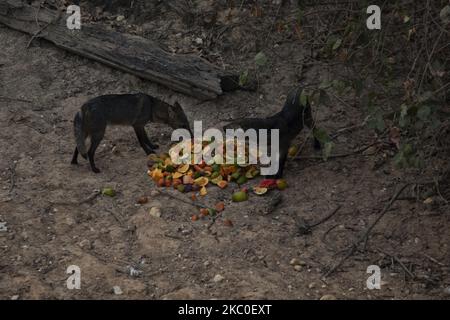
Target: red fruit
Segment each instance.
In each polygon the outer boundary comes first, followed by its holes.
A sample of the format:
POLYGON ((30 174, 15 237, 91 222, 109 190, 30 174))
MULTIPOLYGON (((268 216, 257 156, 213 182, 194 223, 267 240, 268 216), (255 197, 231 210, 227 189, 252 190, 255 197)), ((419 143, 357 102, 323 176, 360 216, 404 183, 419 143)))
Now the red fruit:
POLYGON ((276 187, 277 183, 276 184, 276 179, 264 179, 264 181, 263 179, 259 185, 259 187, 266 188, 271 188, 276 187))
POLYGON ((202 166, 201 168, 199 165, 194 165, 194 170, 197 172, 203 172, 202 166))
POLYGON ((233 225, 232 221, 228 219, 224 219, 223 224, 224 222, 224 225, 229 227, 233 227, 233 225))
POLYGON ((220 202, 216 204, 215 207, 215 208, 217 212, 221 212, 223 211, 225 206, 223 202, 220 202))
POLYGON ((164 178, 160 178, 157 183, 157 186, 160 187, 161 187, 165 186, 165 182, 164 178))
POLYGON ((181 179, 174 179, 172 183, 174 189, 177 189, 178 185, 182 184, 182 183, 181 179))
POLYGON ((165 185, 166 187, 170 187, 171 185, 171 180, 167 179, 165 181, 165 185))
POLYGON ((192 215, 191 218, 192 221, 196 221, 200 218, 196 215, 192 215))
POLYGON ((148 201, 148 197, 144 196, 142 197, 141 197, 137 199, 137 203, 142 205, 143 204, 147 203, 148 201))

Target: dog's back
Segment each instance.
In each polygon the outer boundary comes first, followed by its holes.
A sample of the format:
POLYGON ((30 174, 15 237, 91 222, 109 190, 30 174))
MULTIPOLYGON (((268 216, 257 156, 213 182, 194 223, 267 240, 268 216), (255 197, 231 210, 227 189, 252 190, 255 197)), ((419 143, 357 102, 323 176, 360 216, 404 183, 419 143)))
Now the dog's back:
POLYGON ((152 119, 152 97, 139 93, 137 94, 105 95, 94 98, 85 103, 82 107, 82 114, 88 124, 89 123, 99 125, 107 124, 126 125, 133 125, 142 123, 146 123, 152 119))

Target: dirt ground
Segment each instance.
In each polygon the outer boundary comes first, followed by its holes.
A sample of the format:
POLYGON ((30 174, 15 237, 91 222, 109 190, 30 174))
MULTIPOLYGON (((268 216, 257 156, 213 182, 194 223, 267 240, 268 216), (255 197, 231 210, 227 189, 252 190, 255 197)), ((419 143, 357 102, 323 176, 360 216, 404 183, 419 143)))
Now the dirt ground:
MULTIPOLYGON (((88 98, 110 93, 145 92, 169 102, 180 101, 190 120, 202 120, 206 127, 220 126, 230 119, 246 116, 269 115, 279 110, 289 89, 316 76, 333 77, 314 67, 301 69, 304 52, 300 41, 269 41, 271 66, 260 74, 257 92, 234 92, 204 103, 159 86, 63 51, 44 41, 36 41, 26 50, 30 36, 0 26, 0 205, 0 221, 7 229, 0 232, 0 299, 212 299, 318 299, 329 294, 339 299, 448 299, 450 282, 450 215, 434 203, 405 199, 396 201, 372 232, 364 252, 357 252, 334 273, 323 280, 323 274, 343 256, 342 252, 376 217, 404 180, 403 172, 393 167, 390 148, 381 143, 361 154, 324 161, 310 157, 321 155, 308 143, 300 155, 307 159, 288 162, 284 175, 290 187, 281 193, 281 203, 274 208, 270 206, 273 197, 251 197, 247 203, 230 203, 232 188, 221 190, 214 188, 200 201, 212 205, 221 200, 227 204, 223 215, 208 229, 211 220, 191 221, 190 216, 197 211, 196 207, 155 192, 157 188, 147 175, 146 158, 130 127, 110 127, 96 155, 101 174, 93 174, 83 159, 78 166, 69 165, 74 147, 72 118, 88 98), (299 217, 313 223, 331 212, 340 204, 337 214, 305 235, 299 233, 298 223, 299 217), (72 264, 81 268, 81 290, 69 290, 66 286, 66 270, 72 264), (379 265, 381 269, 381 290, 367 290, 368 265, 379 265), (117 197, 91 196, 104 187, 114 187, 117 197), (150 203, 138 205, 135 200, 144 194, 150 197, 150 203), (161 218, 149 214, 151 207, 161 208, 161 218), (223 218, 231 219, 233 227, 223 224, 223 218), (123 294, 114 293, 113 286, 119 286, 123 294), (293 258, 299 259, 297 268, 290 263, 293 258)), ((205 28, 186 29, 182 21, 171 15, 140 25, 135 32, 158 41, 169 50, 202 54, 218 65, 237 70, 253 63, 253 58, 262 44, 247 31, 237 15, 234 26, 222 32, 219 44, 211 44, 209 51, 199 49, 195 38, 211 39, 205 28)), ((317 123, 331 132, 361 123, 365 116, 359 108, 336 101, 332 107, 317 108, 317 123)), ((344 133, 335 138, 336 153, 348 152, 377 141, 374 132, 363 127, 351 133, 344 133)), ((149 124, 147 128, 164 152, 170 145, 171 129, 162 125, 149 124)), ((189 202, 190 197, 168 189, 171 194, 189 202)), ((299 145, 307 137, 306 131, 298 139, 299 145)))

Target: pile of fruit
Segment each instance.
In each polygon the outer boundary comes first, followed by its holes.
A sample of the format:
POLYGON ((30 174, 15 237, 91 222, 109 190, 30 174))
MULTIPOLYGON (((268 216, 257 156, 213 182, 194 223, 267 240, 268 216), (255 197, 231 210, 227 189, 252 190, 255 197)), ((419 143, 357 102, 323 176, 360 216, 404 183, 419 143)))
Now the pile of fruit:
MULTIPOLYGON (((223 154, 216 154, 212 160, 207 163, 203 161, 199 164, 192 164, 186 163, 177 165, 173 163, 178 157, 187 156, 178 154, 175 150, 181 150, 176 145, 169 150, 169 153, 163 153, 158 155, 154 154, 149 155, 148 160, 148 174, 159 187, 172 187, 182 193, 192 192, 197 192, 202 196, 207 194, 207 187, 211 185, 215 185, 222 189, 226 188, 231 183, 236 183, 239 187, 244 184, 260 175, 260 172, 256 164, 236 164, 237 160, 231 161, 232 164, 219 164, 215 162, 225 162, 223 161, 218 161, 218 156, 222 157, 225 153, 222 147, 223 154)), ((284 180, 265 179, 259 185, 253 188, 254 193, 260 195, 267 193, 271 189, 284 189, 288 186, 284 180)), ((248 199, 248 189, 244 188, 233 194, 232 200, 236 202, 244 201, 248 199)), ((203 153, 211 142, 203 142, 203 153)), ((246 147, 245 157, 248 163, 248 157, 249 151, 246 147)), ((192 152, 191 159, 194 159, 192 152)))

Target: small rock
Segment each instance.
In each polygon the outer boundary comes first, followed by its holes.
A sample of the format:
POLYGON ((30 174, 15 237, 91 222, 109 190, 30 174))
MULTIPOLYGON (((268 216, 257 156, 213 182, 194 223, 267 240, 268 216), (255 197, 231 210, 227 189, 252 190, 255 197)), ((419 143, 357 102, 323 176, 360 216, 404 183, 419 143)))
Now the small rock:
POLYGON ((119 295, 123 294, 123 293, 122 289, 118 286, 114 286, 113 289, 114 294, 119 295))
POLYGON ((6 225, 6 222, 0 222, 0 232, 6 232, 8 229, 6 225))
POLYGON ((290 261, 290 265, 294 266, 298 265, 301 266, 305 266, 307 265, 306 262, 300 260, 296 258, 294 258, 290 261))
POLYGON ((203 39, 199 38, 197 38, 194 40, 197 45, 202 45, 203 43, 203 39))
POLYGON ((135 277, 139 277, 142 273, 142 271, 134 268, 135 267, 129 266, 127 267, 128 273, 131 275, 129 276, 135 277))
POLYGON ((159 207, 152 207, 150 210, 150 215, 154 217, 159 218, 161 217, 161 211, 159 207))
POLYGON ((429 197, 422 202, 425 204, 432 204, 433 202, 433 198, 429 197))
POLYGON ((116 21, 120 22, 124 20, 125 20, 125 16, 121 15, 119 15, 118 17, 117 15, 116 21))
POLYGON ((158 191, 154 190, 152 190, 150 194, 152 196, 150 197, 155 197, 159 195, 160 193, 158 191))
POLYGON ((147 203, 148 201, 148 197, 144 196, 141 196, 143 197, 139 197, 137 200, 137 203, 142 205, 147 203))
POLYGON ((295 265, 294 268, 295 271, 301 271, 302 270, 302 266, 298 265, 295 265))
POLYGON ((222 276, 223 275, 218 274, 214 276, 213 281, 213 282, 217 283, 222 281, 226 278, 222 276))
POLYGON ((91 246, 91 242, 87 239, 85 239, 83 240, 79 243, 79 246, 82 248, 90 248, 91 246))
POLYGON ((445 288, 444 289, 444 293, 450 296, 450 286, 445 288))
POLYGON ((13 295, 11 298, 11 300, 18 300, 19 299, 19 295, 13 295))
POLYGON ((309 289, 313 289, 315 287, 315 283, 313 282, 314 283, 310 283, 308 286, 309 289))
POLYGON ((206 261, 203 263, 205 267, 208 267, 210 264, 210 262, 208 261, 206 261))
POLYGON ((300 261, 298 259, 294 258, 290 261, 290 265, 294 265, 293 266, 301 264, 300 263, 300 261))
POLYGON ((334 295, 328 294, 324 295, 319 299, 322 300, 337 300, 337 299, 334 295))

